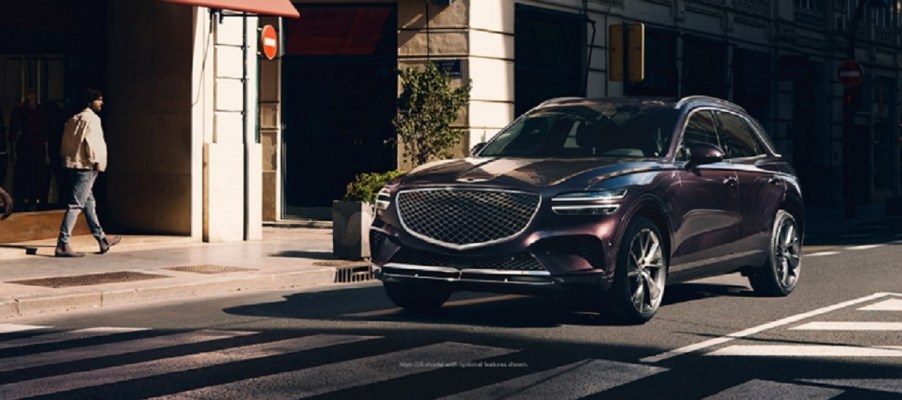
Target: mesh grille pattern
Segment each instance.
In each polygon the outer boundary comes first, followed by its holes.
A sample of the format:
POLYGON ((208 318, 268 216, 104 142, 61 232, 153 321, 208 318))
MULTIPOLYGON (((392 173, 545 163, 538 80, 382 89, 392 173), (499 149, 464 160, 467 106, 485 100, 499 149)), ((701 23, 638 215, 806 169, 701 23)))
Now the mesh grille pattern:
POLYGON ((392 258, 390 262, 415 265, 445 267, 452 267, 460 269, 493 269, 511 271, 545 271, 544 267, 529 253, 522 253, 511 255, 506 255, 471 257, 457 257, 405 248, 401 248, 392 258))
POLYGON ((453 247, 499 241, 513 236, 525 229, 537 210, 541 197, 535 193, 503 191, 458 190, 436 189, 403 191, 398 194, 398 206, 403 225, 411 232, 453 247))
POLYGON ((370 237, 369 241, 370 245, 370 253, 373 258, 378 255, 381 249, 384 242, 387 238, 387 235, 379 231, 374 230, 370 230, 370 237))

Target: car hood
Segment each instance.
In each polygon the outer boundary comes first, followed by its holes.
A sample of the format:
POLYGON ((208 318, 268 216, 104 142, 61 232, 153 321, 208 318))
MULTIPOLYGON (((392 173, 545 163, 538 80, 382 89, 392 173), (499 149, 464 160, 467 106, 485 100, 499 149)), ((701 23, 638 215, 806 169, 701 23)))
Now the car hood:
POLYGON ((588 186, 600 180, 627 173, 655 169, 660 164, 646 160, 605 158, 554 159, 500 158, 467 158, 463 159, 440 161, 423 165, 406 174, 400 183, 407 185, 434 185, 487 183, 500 186, 522 186, 545 187, 558 185, 566 183, 583 186, 588 186))

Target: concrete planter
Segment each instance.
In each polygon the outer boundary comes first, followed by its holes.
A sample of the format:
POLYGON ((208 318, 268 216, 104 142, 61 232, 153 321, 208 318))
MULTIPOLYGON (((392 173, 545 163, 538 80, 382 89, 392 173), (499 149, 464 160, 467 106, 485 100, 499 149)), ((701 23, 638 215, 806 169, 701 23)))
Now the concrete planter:
POLYGON ((369 229, 373 220, 373 204, 357 201, 334 200, 332 205, 333 249, 333 255, 340 259, 358 260, 370 257, 369 240, 369 229))

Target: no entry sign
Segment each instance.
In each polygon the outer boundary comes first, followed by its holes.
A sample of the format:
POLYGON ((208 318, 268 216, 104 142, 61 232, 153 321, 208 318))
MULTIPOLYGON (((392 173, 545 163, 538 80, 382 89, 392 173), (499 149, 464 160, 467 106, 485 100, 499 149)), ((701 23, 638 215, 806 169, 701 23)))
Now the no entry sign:
POLYGON ((856 87, 861 84, 864 76, 862 65, 855 61, 846 61, 839 65, 837 72, 837 77, 841 84, 842 84, 846 87, 856 87))
POLYGON ((277 37, 276 32, 272 25, 267 24, 262 28, 261 37, 261 45, 263 53, 268 60, 272 60, 276 55, 278 51, 278 41, 277 37))

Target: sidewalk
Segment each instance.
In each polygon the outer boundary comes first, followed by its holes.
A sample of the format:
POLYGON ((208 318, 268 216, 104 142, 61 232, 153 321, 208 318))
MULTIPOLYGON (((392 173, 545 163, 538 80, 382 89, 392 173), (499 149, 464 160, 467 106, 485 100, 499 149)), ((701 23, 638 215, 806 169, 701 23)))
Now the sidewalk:
POLYGON ((55 239, 0 245, 0 320, 28 315, 220 294, 249 290, 302 288, 370 279, 368 264, 363 261, 333 260, 331 229, 269 226, 264 228, 262 241, 219 243, 203 243, 186 237, 125 235, 122 242, 105 255, 99 255, 96 241, 90 235, 74 236, 71 243, 76 250, 88 253, 82 258, 54 258, 55 239), (34 249, 37 254, 26 254, 28 248, 34 249))

